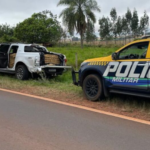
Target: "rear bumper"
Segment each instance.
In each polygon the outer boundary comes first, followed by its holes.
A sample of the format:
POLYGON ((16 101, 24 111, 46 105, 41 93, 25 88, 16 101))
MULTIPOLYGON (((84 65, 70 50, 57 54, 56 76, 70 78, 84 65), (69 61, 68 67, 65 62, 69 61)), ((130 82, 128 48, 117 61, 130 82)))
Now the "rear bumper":
POLYGON ((74 69, 72 69, 72 76, 73 84, 77 86, 81 85, 80 84, 80 81, 77 81, 77 77, 76 76, 80 77, 79 76, 79 72, 74 71, 74 69))
POLYGON ((64 69, 71 69, 73 67, 71 66, 55 66, 46 65, 38 67, 42 69, 45 68, 55 68, 58 69, 56 68, 61 69, 59 68, 64 69))
POLYGON ((39 73, 44 71, 45 69, 50 71, 55 72, 54 70, 58 70, 62 69, 60 70, 70 69, 73 67, 71 66, 55 66, 45 65, 43 66, 35 67, 31 69, 30 70, 31 73, 39 73))

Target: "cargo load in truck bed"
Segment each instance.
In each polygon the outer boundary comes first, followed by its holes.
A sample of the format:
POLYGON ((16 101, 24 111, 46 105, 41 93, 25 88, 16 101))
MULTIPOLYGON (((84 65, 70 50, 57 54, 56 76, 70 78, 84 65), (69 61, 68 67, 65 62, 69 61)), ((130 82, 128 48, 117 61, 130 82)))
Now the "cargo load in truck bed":
POLYGON ((16 56, 16 53, 11 53, 13 54, 9 54, 9 68, 12 68, 14 65, 15 60, 16 56))
POLYGON ((61 63, 58 55, 48 54, 46 54, 44 55, 45 59, 45 64, 49 64, 60 65, 60 63, 61 63))

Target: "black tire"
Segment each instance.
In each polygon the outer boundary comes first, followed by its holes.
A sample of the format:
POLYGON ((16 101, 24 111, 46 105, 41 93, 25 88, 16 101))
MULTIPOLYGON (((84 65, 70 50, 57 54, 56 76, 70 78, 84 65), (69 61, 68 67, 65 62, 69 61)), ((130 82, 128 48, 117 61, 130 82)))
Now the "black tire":
POLYGON ((93 101, 97 101, 103 97, 103 91, 102 82, 100 78, 99 79, 98 75, 94 74, 91 74, 89 75, 84 79, 83 84, 83 89, 84 93, 88 100, 93 101))
POLYGON ((27 80, 29 77, 29 72, 26 66, 24 65, 20 65, 18 66, 17 66, 16 71, 15 75, 16 73, 16 78, 20 80, 27 80))

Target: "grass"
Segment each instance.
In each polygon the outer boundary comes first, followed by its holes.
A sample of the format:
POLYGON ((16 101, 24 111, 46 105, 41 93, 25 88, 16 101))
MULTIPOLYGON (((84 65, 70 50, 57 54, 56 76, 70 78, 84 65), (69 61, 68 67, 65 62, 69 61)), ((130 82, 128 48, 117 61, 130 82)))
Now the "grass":
MULTIPOLYGON (((59 92, 72 93, 77 96, 82 98, 83 96, 82 89, 79 87, 74 86, 72 83, 71 70, 69 70, 66 72, 61 76, 56 77, 49 80, 33 79, 31 79, 27 81, 21 81, 17 80, 14 76, 10 75, 0 74, 0 87, 3 88, 14 90, 22 90, 27 89, 31 87, 37 89, 37 93, 40 95, 47 93, 50 90, 56 90, 59 92), (38 92, 39 88, 41 93, 39 94, 38 92)), ((110 55, 118 49, 116 48, 108 48, 100 47, 102 48, 96 47, 86 47, 82 50, 81 48, 76 46, 77 47, 59 47, 49 48, 49 51, 65 54, 67 58, 67 65, 71 65, 71 66, 75 67, 75 55, 77 52, 78 58, 78 65, 79 63, 78 69, 80 65, 84 60, 93 58, 102 57, 110 55)), ((113 95, 103 101, 106 105, 109 105, 115 109, 119 109, 120 111, 125 112, 132 113, 133 111, 138 109, 141 112, 147 112, 150 116, 150 103, 148 100, 134 97, 127 96, 113 95)))
POLYGON ((111 53, 117 50, 117 48, 106 48, 102 47, 104 48, 94 47, 84 47, 82 50, 81 48, 76 46, 77 47, 61 47, 49 48, 50 51, 55 51, 53 52, 61 53, 66 55, 68 61, 67 64, 75 67, 75 56, 77 53, 78 59, 78 64, 80 65, 84 60, 94 58, 107 56, 113 54, 111 53))

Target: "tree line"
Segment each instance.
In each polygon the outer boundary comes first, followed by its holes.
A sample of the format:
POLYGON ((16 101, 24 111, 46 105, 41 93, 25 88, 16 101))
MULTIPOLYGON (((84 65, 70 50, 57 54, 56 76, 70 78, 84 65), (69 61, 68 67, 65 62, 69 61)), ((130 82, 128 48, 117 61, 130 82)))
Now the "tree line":
POLYGON ((136 9, 134 9, 133 14, 129 8, 126 13, 122 16, 118 16, 115 8, 111 8, 113 9, 110 12, 110 17, 105 17, 103 16, 99 21, 100 28, 99 31, 100 36, 102 40, 104 40, 115 39, 116 42, 116 39, 124 36, 126 40, 126 37, 130 37, 135 38, 145 34, 147 29, 149 28, 149 17, 145 10, 143 16, 139 19, 138 13, 136 9))

